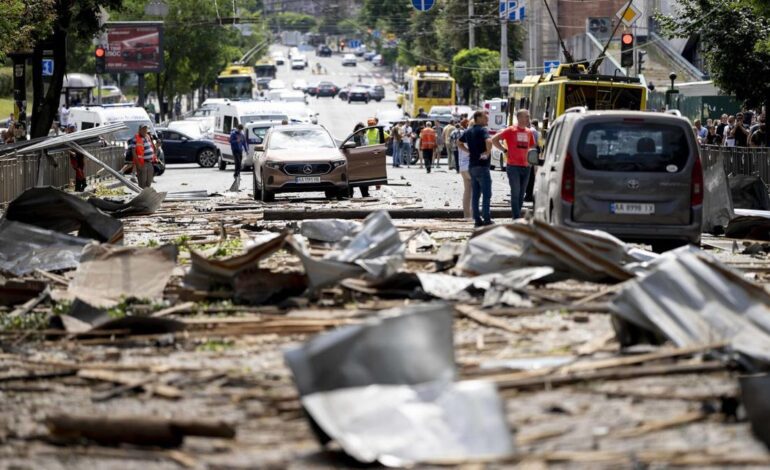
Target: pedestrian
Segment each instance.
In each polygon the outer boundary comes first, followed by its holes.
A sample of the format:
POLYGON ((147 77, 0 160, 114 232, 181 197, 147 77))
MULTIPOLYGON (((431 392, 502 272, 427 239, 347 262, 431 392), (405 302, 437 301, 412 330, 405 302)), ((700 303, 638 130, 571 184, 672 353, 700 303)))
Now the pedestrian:
POLYGON ((440 122, 436 121, 434 125, 434 130, 436 137, 436 143, 435 148, 433 154, 433 168, 440 168, 440 162, 442 154, 444 150, 443 128, 440 122))
POLYGON ((728 123, 729 118, 727 114, 722 114, 720 118, 720 122, 716 126, 716 132, 719 137, 719 141, 718 145, 724 145, 725 143, 726 132, 725 131, 729 125, 729 121, 728 123))
POLYGON ((713 124, 707 127, 707 134, 706 136, 705 145, 719 145, 719 136, 716 132, 716 128, 713 124))
POLYGON ((412 127, 410 126, 409 121, 405 120, 401 127, 401 134, 402 142, 400 156, 400 160, 405 163, 407 168, 409 168, 411 164, 412 160, 412 140, 414 136, 414 132, 412 127))
POLYGON ((132 152, 133 156, 133 163, 139 187, 144 188, 151 187, 154 175, 154 169, 153 165, 158 162, 157 153, 155 145, 149 132, 149 127, 146 123, 139 126, 138 134, 134 135, 132 152))
POLYGON ((244 127, 240 123, 236 128, 232 129, 229 137, 229 141, 235 165, 234 178, 237 180, 240 176, 244 151, 248 153, 248 142, 243 131, 244 127))
POLYGON ((447 152, 448 168, 451 170, 457 168, 457 161, 456 150, 452 146, 451 135, 456 129, 455 122, 454 118, 444 127, 441 139, 447 152))
POLYGON ((465 219, 472 219, 471 202, 472 190, 471 179, 469 169, 469 164, 470 158, 469 153, 457 146, 458 139, 464 134, 468 127, 469 123, 468 119, 462 119, 458 127, 453 131, 451 139, 454 143, 456 149, 457 169, 463 181, 463 193, 462 197, 463 215, 465 219))
POLYGON ((67 129, 69 124, 69 120, 70 112, 68 103, 64 103, 59 110, 59 121, 61 129, 67 129))
POLYGON ((366 145, 365 136, 363 132, 359 132, 366 127, 363 123, 359 122, 354 127, 353 131, 354 135, 353 137, 355 144, 356 142, 356 147, 362 147, 366 145))
POLYGON ((371 127, 366 132, 366 140, 368 145, 375 145, 380 143, 380 133, 379 128, 372 126, 377 126, 378 122, 377 118, 372 118, 367 121, 367 127, 371 127))
POLYGON ((432 164, 434 153, 436 149, 436 144, 437 136, 431 121, 427 121, 424 127, 420 133, 420 150, 421 150, 427 173, 431 173, 432 164))
POLYGON ((730 115, 727 120, 727 124, 723 131, 723 141, 722 145, 728 147, 735 147, 735 136, 734 132, 736 119, 735 116, 730 115))
POLYGON ((391 130, 391 135, 393 166, 395 168, 401 167, 401 160, 400 158, 402 142, 402 124, 398 122, 394 124, 391 130))
POLYGON ((737 113, 735 120, 735 124, 731 132, 735 140, 735 147, 747 147, 748 143, 749 131, 746 129, 744 115, 741 113, 737 113))
POLYGON ((530 176, 530 167, 526 157, 529 149, 536 147, 536 142, 530 127, 529 110, 522 109, 517 112, 517 124, 507 128, 494 136, 491 140, 493 146, 507 155, 507 161, 506 170, 511 191, 511 204, 512 216, 513 220, 521 218, 524 198, 530 176), (504 148, 500 143, 501 139, 506 143, 504 148))
POLYGON ((9 126, 5 132, 4 131, 3 142, 6 144, 10 144, 15 142, 15 124, 12 120, 9 124, 9 126))
POLYGON ((464 133, 458 140, 458 147, 469 153, 469 169, 472 186, 472 214, 475 226, 478 227, 493 224, 490 213, 492 186, 490 171, 490 158, 492 145, 489 133, 486 127, 488 123, 488 117, 484 111, 476 111, 473 115, 473 126, 464 133), (480 198, 482 206, 479 211, 479 202, 480 198))
POLYGON ((708 131, 706 127, 703 127, 700 120, 696 119, 693 123, 693 126, 695 129, 696 134, 699 139, 701 143, 705 142, 708 131))
MULTIPOLYGON (((79 152, 72 150, 68 150, 70 164, 75 172, 75 192, 81 192, 85 191, 87 184, 85 173, 85 163, 84 156, 79 152)), ((76 131, 76 126, 73 124, 69 124, 65 129, 65 134, 70 134, 76 131)))
POLYGON ((16 124, 14 128, 14 138, 15 142, 21 142, 27 140, 27 131, 25 121, 20 119, 16 124))
POLYGON ((420 107, 418 110, 418 113, 416 117, 419 119, 428 118, 428 115, 425 113, 424 108, 420 107))
POLYGON ((175 119, 180 121, 182 112, 182 107, 180 97, 175 100, 174 109, 175 119))
POLYGON ((766 137, 765 133, 766 131, 766 126, 764 121, 760 121, 758 129, 751 134, 749 142, 751 147, 765 147, 766 137))

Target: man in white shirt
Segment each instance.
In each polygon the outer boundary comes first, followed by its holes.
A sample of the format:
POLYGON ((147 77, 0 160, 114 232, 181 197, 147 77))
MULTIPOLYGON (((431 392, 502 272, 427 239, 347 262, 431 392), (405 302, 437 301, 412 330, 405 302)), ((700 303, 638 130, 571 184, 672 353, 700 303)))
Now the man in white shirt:
POLYGON ((68 104, 65 104, 60 107, 59 112, 59 121, 60 123, 59 128, 66 129, 69 123, 69 116, 70 112, 68 104))

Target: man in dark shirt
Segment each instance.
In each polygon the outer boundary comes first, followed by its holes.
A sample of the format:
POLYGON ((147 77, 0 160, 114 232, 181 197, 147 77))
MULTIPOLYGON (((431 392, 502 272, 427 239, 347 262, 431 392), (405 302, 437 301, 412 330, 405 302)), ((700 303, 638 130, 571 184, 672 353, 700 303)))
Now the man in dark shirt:
POLYGON ((473 116, 474 126, 467 130, 458 140, 458 145, 461 149, 469 154, 469 167, 472 189, 471 203, 472 207, 472 212, 476 227, 493 224, 490 215, 490 209, 492 184, 490 172, 490 158, 492 145, 489 133, 486 127, 488 123, 488 117, 484 111, 476 111, 473 116), (482 197, 482 206, 480 214, 479 207, 479 201, 482 197))

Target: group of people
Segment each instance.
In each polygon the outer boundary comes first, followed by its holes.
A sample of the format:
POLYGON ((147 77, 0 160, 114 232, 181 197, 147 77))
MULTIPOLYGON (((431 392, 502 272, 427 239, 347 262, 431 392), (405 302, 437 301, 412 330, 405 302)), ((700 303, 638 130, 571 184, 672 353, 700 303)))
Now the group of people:
POLYGON ((755 113, 751 111, 743 111, 734 115, 722 114, 719 120, 707 119, 705 127, 697 118, 693 123, 693 129, 700 145, 707 145, 731 147, 766 147, 765 115, 755 113))

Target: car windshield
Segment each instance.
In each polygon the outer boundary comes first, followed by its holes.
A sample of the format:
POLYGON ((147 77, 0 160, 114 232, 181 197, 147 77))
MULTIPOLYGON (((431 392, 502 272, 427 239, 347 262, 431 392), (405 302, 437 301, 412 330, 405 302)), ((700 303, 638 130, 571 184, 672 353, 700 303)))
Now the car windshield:
POLYGON ((226 78, 218 78, 219 92, 220 97, 234 99, 251 98, 253 86, 252 81, 250 77, 224 77, 226 78))
POLYGON ((287 129, 274 132, 270 137, 269 148, 275 150, 291 149, 310 148, 335 148, 334 143, 328 133, 321 129, 287 129))
POLYGON ((452 81, 448 80, 418 80, 417 85, 417 89, 418 97, 423 98, 451 98, 452 94, 452 81))
POLYGON ((583 130, 578 143, 578 155, 582 164, 586 169, 602 171, 664 172, 675 173, 681 171, 687 164, 691 148, 684 129, 679 126, 644 122, 618 122, 616 123, 596 123, 587 125, 583 130))
POLYGON ((140 125, 145 124, 149 126, 151 131, 153 130, 152 123, 148 120, 142 120, 138 121, 119 121, 126 125, 127 129, 120 130, 114 133, 114 139, 117 141, 127 141, 132 138, 137 134, 140 125))

